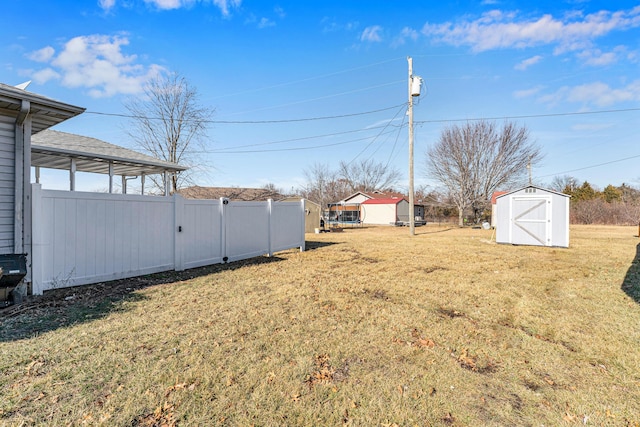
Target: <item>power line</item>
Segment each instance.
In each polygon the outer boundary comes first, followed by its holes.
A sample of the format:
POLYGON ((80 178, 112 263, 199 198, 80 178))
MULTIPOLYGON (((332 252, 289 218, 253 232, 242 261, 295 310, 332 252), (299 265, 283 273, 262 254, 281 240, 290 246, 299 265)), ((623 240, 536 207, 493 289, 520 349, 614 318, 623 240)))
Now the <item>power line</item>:
MULTIPOLYGON (((271 152, 294 151, 298 151, 316 149, 348 144, 354 142, 366 140, 372 137, 368 136, 366 137, 351 140, 328 144, 312 146, 304 147, 285 148, 277 149, 253 150, 225 151, 202 151, 199 153, 205 153, 209 154, 213 153, 220 154, 234 154, 257 153, 271 152)), ((395 130, 391 130, 391 131, 380 133, 373 138, 376 138, 382 135, 390 133, 395 132, 395 130)))
POLYGON ((260 88, 247 90, 239 92, 217 96, 209 99, 216 99, 252 93, 287 86, 294 84, 301 83, 337 75, 360 70, 404 59, 403 57, 400 57, 375 63, 343 70, 297 80, 277 84, 260 88))
POLYGON ((564 174, 580 171, 607 165, 624 161, 637 158, 640 158, 640 155, 635 155, 624 158, 598 164, 584 167, 557 173, 544 175, 537 178, 544 178, 564 174))
POLYGON ((588 115, 610 113, 640 111, 640 108, 629 108, 627 109, 601 110, 584 112, 569 112, 559 113, 537 114, 510 116, 484 117, 459 119, 444 119, 430 120, 416 121, 415 124, 434 123, 463 122, 473 121, 488 120, 520 119, 527 118, 555 117, 581 115, 588 115))
MULTIPOLYGON (((240 121, 218 120, 202 120, 203 123, 216 124, 261 124, 284 123, 311 121, 345 118, 370 114, 372 114, 397 108, 406 104, 404 103, 380 109, 362 112, 345 114, 341 115, 312 117, 296 119, 268 120, 257 121, 240 121)), ((139 119, 160 120, 165 120, 165 118, 155 117, 149 117, 136 115, 132 115, 120 113, 108 113, 92 111, 86 111, 85 114, 89 114, 105 116, 139 119)))
POLYGON ((388 125, 383 126, 378 126, 361 129, 318 135, 274 141, 252 144, 248 144, 240 146, 227 147, 215 149, 207 152, 214 153, 223 153, 229 150, 236 150, 239 148, 244 148, 278 144, 282 143, 300 141, 330 137, 348 134, 368 131, 374 129, 379 129, 387 127, 388 125))

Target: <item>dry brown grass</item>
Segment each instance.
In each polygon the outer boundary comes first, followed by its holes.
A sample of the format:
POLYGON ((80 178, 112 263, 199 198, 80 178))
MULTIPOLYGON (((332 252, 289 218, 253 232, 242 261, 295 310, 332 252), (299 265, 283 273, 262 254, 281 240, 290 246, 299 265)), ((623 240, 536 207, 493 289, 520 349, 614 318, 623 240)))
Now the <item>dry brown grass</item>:
POLYGON ((285 251, 269 262, 247 262, 220 267, 204 275, 134 291, 123 298, 92 306, 64 308, 65 321, 56 327, 37 328, 56 319, 29 317, 29 312, 0 320, 0 425, 101 425, 134 426, 187 425, 351 425, 355 426, 472 425, 638 425, 640 418, 640 279, 637 228, 584 226, 572 228, 571 249, 499 246, 491 242, 491 231, 421 227, 413 239, 404 228, 370 228, 308 236, 308 252, 285 251), (23 339, 10 332, 12 326, 43 331, 23 339))

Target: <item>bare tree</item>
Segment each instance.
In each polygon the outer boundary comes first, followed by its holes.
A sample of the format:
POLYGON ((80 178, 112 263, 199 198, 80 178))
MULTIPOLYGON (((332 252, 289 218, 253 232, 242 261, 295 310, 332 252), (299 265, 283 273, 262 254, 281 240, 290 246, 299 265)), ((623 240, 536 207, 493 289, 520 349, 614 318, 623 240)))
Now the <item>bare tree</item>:
POLYGON ((352 192, 359 191, 367 192, 377 190, 388 190, 393 188, 397 183, 401 176, 399 171, 390 167, 388 164, 381 163, 377 163, 372 160, 361 160, 360 162, 348 163, 341 161, 339 167, 339 176, 346 181, 352 192))
MULTIPOLYGON (((197 90, 182 76, 176 73, 160 75, 150 81, 145 87, 142 97, 128 100, 124 106, 132 117, 130 129, 128 133, 141 148, 157 158, 182 165, 195 166, 197 157, 193 153, 206 135, 208 121, 213 114, 214 109, 199 104, 197 90)), ((171 177, 170 189, 173 194, 188 180, 188 171, 177 173, 171 177)), ((149 177, 158 188, 165 188, 164 176, 151 176, 149 177)))
POLYGON ((550 183, 549 188, 555 191, 560 192, 568 191, 567 195, 572 193, 577 187, 578 181, 575 177, 567 175, 561 176, 555 176, 550 183))
POLYGON ((337 173, 331 170, 328 164, 320 163, 315 163, 309 168, 303 171, 307 182, 300 190, 301 196, 319 203, 324 210, 329 203, 335 202, 349 195, 350 189, 345 181, 339 178, 337 173))
POLYGON ((526 179, 527 165, 536 165, 542 158, 540 149, 530 138, 527 128, 506 121, 500 129, 495 122, 479 121, 460 126, 454 125, 444 129, 437 143, 426 152, 426 175, 438 181, 446 188, 459 212, 459 226, 463 225, 464 211, 472 207, 475 217, 479 218, 489 201, 491 194, 499 188, 507 188, 526 179))

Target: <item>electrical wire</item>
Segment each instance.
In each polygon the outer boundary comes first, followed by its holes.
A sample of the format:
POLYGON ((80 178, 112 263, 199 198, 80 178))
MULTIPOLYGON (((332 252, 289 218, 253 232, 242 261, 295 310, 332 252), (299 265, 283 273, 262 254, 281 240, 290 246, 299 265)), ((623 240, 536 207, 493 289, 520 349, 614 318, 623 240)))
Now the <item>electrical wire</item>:
MULTIPOLYGON (((295 119, 270 120, 256 121, 240 121, 218 120, 201 120, 202 123, 215 124, 262 124, 285 123, 312 121, 335 119, 345 118, 364 115, 372 114, 397 108, 406 104, 406 103, 396 105, 380 109, 361 112, 330 116, 323 116, 295 119)), ((157 117, 150 117, 134 115, 130 115, 121 113, 107 113, 92 111, 87 111, 83 114, 90 114, 104 116, 109 116, 127 118, 138 119, 161 120, 165 120, 165 118, 157 117)))
POLYGON ((239 146, 226 147, 212 150, 207 152, 214 153, 223 153, 228 150, 236 150, 239 148, 244 148, 278 144, 282 143, 300 141, 329 137, 348 134, 368 131, 372 129, 381 129, 387 127, 388 125, 383 126, 379 126, 340 132, 311 136, 282 140, 266 142, 262 143, 250 144, 239 146))
MULTIPOLYGON (((293 151, 300 151, 307 150, 330 147, 334 146, 343 145, 368 139, 372 137, 367 136, 367 137, 360 138, 351 140, 328 144, 312 146, 275 149, 255 150, 224 151, 221 152, 217 151, 200 151, 197 153, 205 153, 209 154, 213 153, 218 154, 231 154, 254 153, 274 152, 293 151)), ((380 133, 373 138, 389 133, 396 131, 394 130, 388 132, 380 133)))
POLYGON ((277 84, 260 88, 247 90, 230 94, 226 94, 214 97, 209 99, 217 99, 257 92, 277 88, 283 87, 299 83, 302 83, 342 74, 354 71, 356 71, 380 65, 405 59, 403 56, 399 58, 395 58, 375 63, 343 70, 297 80, 277 84))
POLYGON ((383 134, 385 129, 390 126, 393 121, 401 111, 405 110, 403 108, 398 110, 394 116, 383 128, 378 135, 375 136, 373 140, 362 149, 352 160, 347 163, 347 167, 348 166, 352 163, 363 153, 383 134))
POLYGON ((458 119, 440 119, 432 120, 414 121, 414 124, 437 123, 464 122, 487 120, 497 120, 516 119, 531 118, 554 117, 586 115, 611 113, 630 112, 640 111, 640 108, 630 108, 626 109, 602 110, 593 111, 575 112, 540 114, 508 116, 485 117, 458 119))
POLYGON ((540 176, 537 178, 545 178, 553 176, 561 175, 594 168, 607 165, 616 163, 637 158, 640 158, 640 155, 630 156, 625 158, 614 160, 598 164, 561 172, 540 176))

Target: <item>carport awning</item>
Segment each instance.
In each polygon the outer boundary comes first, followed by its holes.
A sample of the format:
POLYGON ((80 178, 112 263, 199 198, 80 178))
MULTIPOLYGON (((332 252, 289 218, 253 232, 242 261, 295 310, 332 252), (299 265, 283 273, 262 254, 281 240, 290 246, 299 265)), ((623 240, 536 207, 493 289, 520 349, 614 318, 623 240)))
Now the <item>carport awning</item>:
POLYGON ((66 170, 70 170, 71 159, 75 159, 76 171, 109 174, 109 164, 113 165, 113 175, 130 176, 136 176, 183 171, 188 169, 175 163, 165 161, 94 138, 51 130, 45 130, 32 136, 31 143, 31 166, 66 170))

